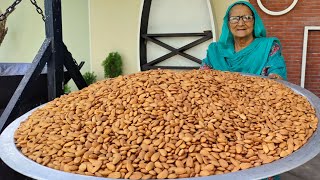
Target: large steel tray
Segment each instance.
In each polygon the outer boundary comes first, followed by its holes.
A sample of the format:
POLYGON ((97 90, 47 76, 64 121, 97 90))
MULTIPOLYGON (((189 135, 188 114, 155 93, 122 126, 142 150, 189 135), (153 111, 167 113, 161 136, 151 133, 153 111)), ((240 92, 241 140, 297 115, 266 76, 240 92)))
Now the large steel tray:
MULTIPOLYGON (((71 180, 69 179, 86 180, 88 179, 93 180, 110 180, 110 178, 106 178, 87 176, 60 171, 43 166, 34 162, 23 155, 15 146, 13 137, 16 130, 21 122, 27 119, 27 118, 35 108, 14 121, 5 129, 0 137, 0 157, 6 164, 16 171, 26 176, 36 179, 38 179, 71 180)), ((318 127, 307 143, 298 150, 286 157, 265 165, 236 172, 220 175, 192 178, 183 178, 186 179, 209 180, 213 179, 218 180, 242 180, 261 179, 286 172, 303 164, 315 157, 320 151, 320 136, 319 131, 320 127, 320 123, 318 123, 318 127)), ((291 83, 279 80, 279 82, 290 88, 297 93, 307 98, 314 108, 315 108, 318 119, 320 119, 320 99, 309 91, 291 83)))

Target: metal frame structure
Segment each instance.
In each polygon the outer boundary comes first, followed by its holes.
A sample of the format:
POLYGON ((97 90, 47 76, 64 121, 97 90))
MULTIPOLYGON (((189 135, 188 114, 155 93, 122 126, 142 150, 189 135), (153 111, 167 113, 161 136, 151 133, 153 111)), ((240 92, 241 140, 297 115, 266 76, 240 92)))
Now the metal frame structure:
POLYGON ((182 56, 194 62, 201 64, 201 60, 184 52, 185 51, 202 43, 213 38, 212 31, 205 31, 201 33, 174 33, 152 34, 147 33, 148 29, 148 25, 151 6, 152 0, 145 0, 143 5, 142 16, 141 14, 140 37, 139 43, 140 49, 140 67, 142 71, 152 69, 162 68, 163 69, 198 69, 199 67, 174 66, 155 66, 159 63, 176 55, 182 56), (163 37, 202 37, 184 46, 177 49, 155 38, 160 38, 163 37), (168 50, 171 52, 149 62, 148 63, 147 56, 147 41, 152 42, 168 50))
POLYGON ((309 31, 320 31, 320 26, 305 26, 304 28, 304 32, 303 49, 302 57, 301 70, 301 76, 300 85, 303 89, 305 85, 306 64, 307 62, 307 55, 308 39, 309 31))
POLYGON ((72 55, 68 50, 62 39, 62 31, 61 8, 61 0, 45 0, 45 18, 46 16, 45 25, 46 38, 44 41, 33 61, 31 67, 28 71, 24 76, 5 109, 0 119, 0 133, 8 119, 12 120, 17 117, 17 111, 21 101, 26 91, 31 85, 33 81, 36 81, 45 65, 47 65, 48 89, 48 101, 52 100, 57 97, 61 96, 63 93, 64 79, 65 81, 64 72, 64 67, 67 69, 68 73, 75 83, 79 90, 87 86, 87 85, 80 72, 77 64, 72 55))

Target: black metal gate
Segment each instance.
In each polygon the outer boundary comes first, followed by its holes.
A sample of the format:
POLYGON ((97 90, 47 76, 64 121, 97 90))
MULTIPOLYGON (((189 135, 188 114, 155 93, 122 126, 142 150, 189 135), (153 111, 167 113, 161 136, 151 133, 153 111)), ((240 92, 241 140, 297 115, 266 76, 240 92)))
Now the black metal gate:
POLYGON ((202 43, 213 38, 211 31, 206 31, 198 33, 174 33, 152 34, 147 34, 149 20, 149 16, 152 2, 152 0, 144 0, 143 8, 141 17, 140 38, 139 49, 140 47, 140 66, 141 70, 158 69, 158 68, 165 69, 196 69, 200 67, 180 66, 157 66, 157 64, 176 55, 179 55, 188 59, 194 62, 201 64, 201 60, 195 57, 184 52, 185 51, 202 43), (164 37, 202 37, 186 45, 177 49, 157 39, 164 37), (147 41, 152 42, 168 50, 171 52, 148 62, 147 55, 147 41))

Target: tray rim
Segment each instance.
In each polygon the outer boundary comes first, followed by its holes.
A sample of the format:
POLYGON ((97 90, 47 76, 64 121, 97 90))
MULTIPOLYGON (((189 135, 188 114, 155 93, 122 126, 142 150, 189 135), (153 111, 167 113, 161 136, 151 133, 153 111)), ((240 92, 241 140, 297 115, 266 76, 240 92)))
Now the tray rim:
MULTIPOLYGON (((39 164, 29 159, 20 152, 15 145, 13 136, 15 131, 19 126, 21 122, 26 120, 31 113, 46 104, 44 104, 31 110, 15 120, 6 128, 0 136, 0 157, 9 167, 22 174, 29 177, 41 180, 50 179, 68 180, 74 178, 81 180, 111 180, 111 178, 89 176, 65 172, 53 169, 39 164)), ((191 180, 195 179, 200 180, 211 180, 209 179, 222 180, 261 179, 280 174, 295 168, 305 163, 315 157, 320 151, 320 135, 319 131, 320 127, 320 122, 319 122, 316 130, 305 145, 304 145, 299 149, 286 157, 264 165, 235 172, 219 175, 214 175, 202 177, 180 178, 178 179, 191 180)), ((299 86, 283 80, 275 80, 288 87, 296 93, 305 97, 315 109, 317 118, 320 120, 320 99, 309 91, 299 86)))

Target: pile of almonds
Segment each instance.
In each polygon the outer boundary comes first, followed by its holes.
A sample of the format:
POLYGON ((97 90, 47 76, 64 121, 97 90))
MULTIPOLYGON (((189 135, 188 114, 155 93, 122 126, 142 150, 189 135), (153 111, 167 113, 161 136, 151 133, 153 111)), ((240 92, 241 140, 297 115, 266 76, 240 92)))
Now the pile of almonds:
POLYGON ((197 70, 181 72, 177 72, 166 70, 152 70, 97 82, 82 90, 70 93, 54 100, 33 112, 26 121, 21 124, 14 136, 17 146, 23 154, 38 163, 59 170, 80 174, 113 178, 145 179, 158 178, 178 178, 206 176, 227 173, 259 166, 277 160, 290 154, 304 145, 316 129, 318 121, 313 108, 307 100, 282 84, 272 80, 258 77, 244 76, 237 73, 222 72, 210 70, 197 70))

